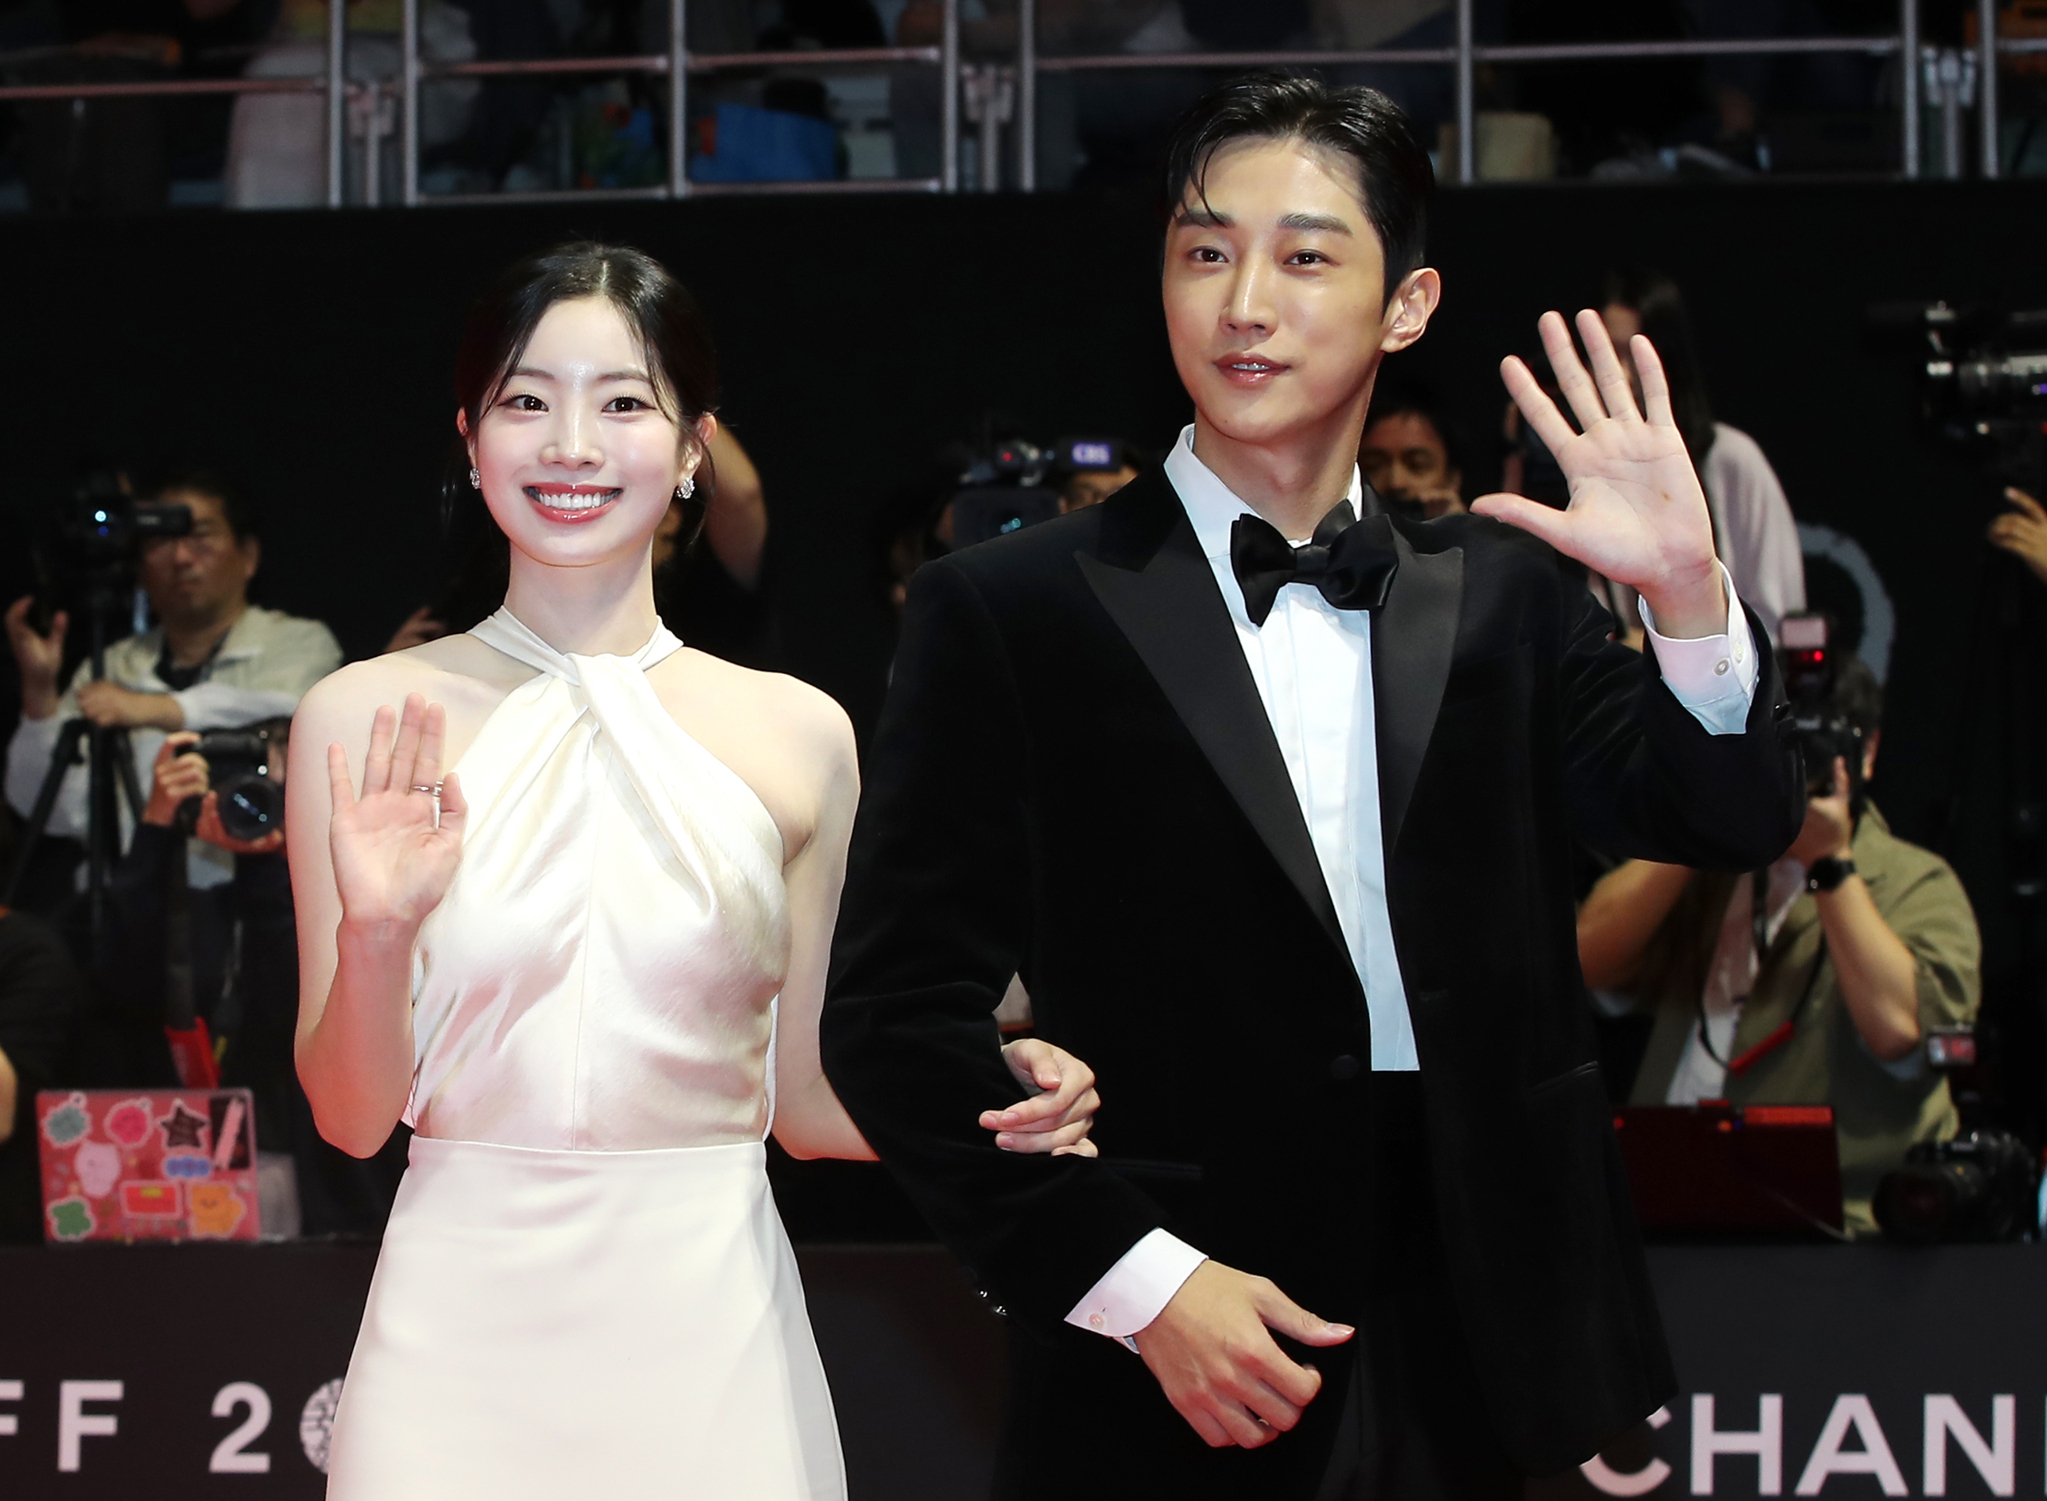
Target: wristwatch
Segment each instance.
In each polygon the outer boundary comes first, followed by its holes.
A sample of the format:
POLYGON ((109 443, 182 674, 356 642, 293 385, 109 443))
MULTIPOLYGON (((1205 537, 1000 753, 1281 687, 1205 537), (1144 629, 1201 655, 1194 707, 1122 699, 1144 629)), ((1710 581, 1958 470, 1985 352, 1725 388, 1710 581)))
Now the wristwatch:
POLYGON ((1809 892, 1822 893, 1834 891, 1850 876, 1857 872, 1854 860, 1825 856, 1814 861, 1808 868, 1806 879, 1806 887, 1809 892))

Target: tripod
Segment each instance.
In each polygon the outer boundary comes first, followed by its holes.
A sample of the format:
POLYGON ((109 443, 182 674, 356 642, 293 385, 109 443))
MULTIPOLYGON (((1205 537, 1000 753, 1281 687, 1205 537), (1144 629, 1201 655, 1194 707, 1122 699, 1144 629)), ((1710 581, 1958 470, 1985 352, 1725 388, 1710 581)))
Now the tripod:
MULTIPOLYGON (((91 953, 96 963, 100 959, 106 927, 106 900, 113 867, 120 857, 120 825, 115 800, 117 786, 133 819, 139 822, 143 805, 127 727, 103 727, 82 716, 64 722, 29 816, 20 849, 0 904, 11 906, 48 825, 63 783, 74 766, 87 765, 88 789, 85 841, 87 860, 87 899, 91 953)), ((103 576, 90 582, 86 595, 86 615, 91 635, 91 681, 103 680, 108 617, 119 607, 118 580, 103 576)))

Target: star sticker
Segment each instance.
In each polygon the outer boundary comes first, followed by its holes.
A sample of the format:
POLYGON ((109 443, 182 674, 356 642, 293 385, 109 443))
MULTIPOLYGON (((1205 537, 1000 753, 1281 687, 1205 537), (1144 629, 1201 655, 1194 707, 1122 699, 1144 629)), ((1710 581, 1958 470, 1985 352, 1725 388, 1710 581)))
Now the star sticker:
POLYGON ((203 1133, 207 1124, 206 1118, 193 1113, 180 1101, 176 1101, 170 1114, 157 1120, 157 1124, 163 1130, 165 1148, 187 1147, 204 1150, 203 1133))

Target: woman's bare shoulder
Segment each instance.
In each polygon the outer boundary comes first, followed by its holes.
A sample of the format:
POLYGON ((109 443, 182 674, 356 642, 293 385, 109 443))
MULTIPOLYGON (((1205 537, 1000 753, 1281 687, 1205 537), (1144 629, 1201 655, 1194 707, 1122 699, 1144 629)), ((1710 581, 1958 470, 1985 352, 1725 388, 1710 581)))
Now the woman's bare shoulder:
POLYGON ((322 717, 332 714, 354 716, 387 705, 397 707, 413 692, 454 707, 474 699, 494 701, 533 672, 465 633, 350 663, 318 682, 303 699, 299 713, 322 717))
POLYGON ((825 692, 789 674, 746 668, 699 651, 688 649, 676 656, 692 659, 678 665, 694 680, 694 688, 734 705, 771 735, 817 753, 851 754, 854 741, 849 718, 839 704, 825 692))

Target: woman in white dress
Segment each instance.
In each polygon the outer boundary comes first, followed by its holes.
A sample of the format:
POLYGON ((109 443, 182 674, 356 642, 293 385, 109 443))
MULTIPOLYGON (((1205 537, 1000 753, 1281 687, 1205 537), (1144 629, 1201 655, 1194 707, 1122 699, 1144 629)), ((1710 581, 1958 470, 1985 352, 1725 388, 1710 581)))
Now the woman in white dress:
MULTIPOLYGON (((357 1155, 375 1152, 401 1118, 417 1132, 336 1417, 328 1495, 346 1501, 510 1501, 578 1495, 806 1501, 845 1494, 836 1430, 794 1263, 764 1176, 767 1133, 797 1156, 872 1157, 820 1072, 816 1025, 857 790, 853 739, 843 713, 821 692, 684 648, 655 617, 649 550, 672 495, 687 494, 716 423, 710 342, 687 294, 638 251, 574 244, 520 264, 477 307, 458 362, 459 426, 485 503, 512 543, 506 607, 471 631, 344 668, 308 693, 296 720, 288 825, 303 961, 298 1067, 324 1136, 357 1155)), ((982 1120, 1002 1149, 1091 1152, 1092 1076, 1058 1050, 1031 1043, 1010 1053, 1019 1080, 1044 1092, 982 1120)))

